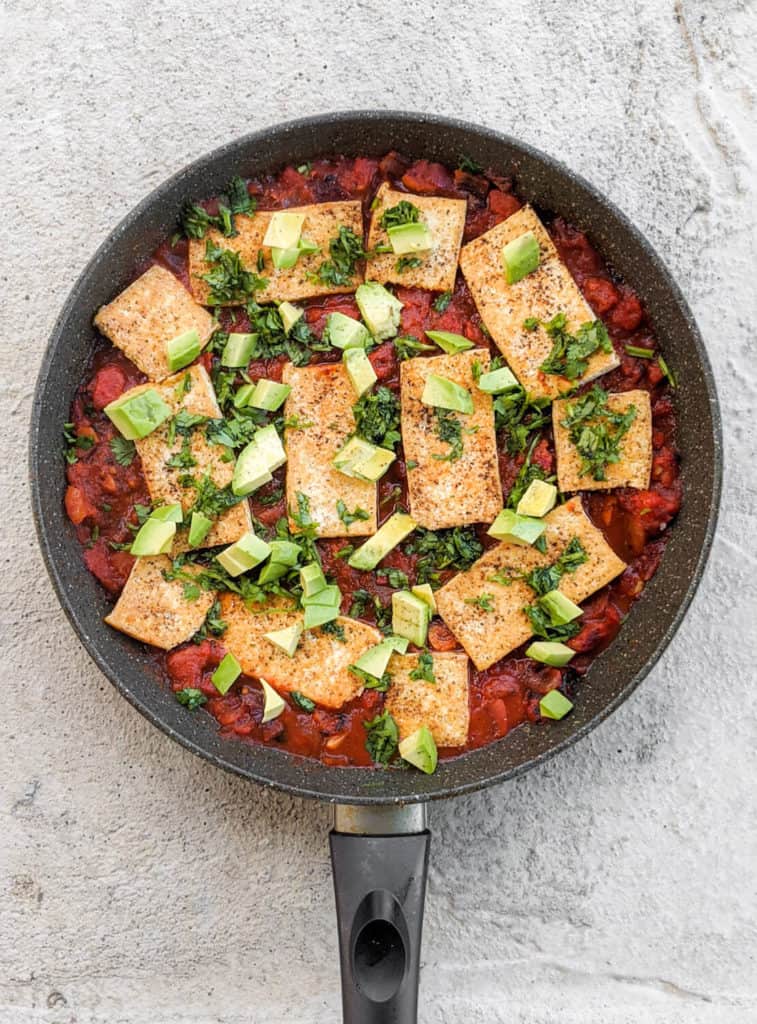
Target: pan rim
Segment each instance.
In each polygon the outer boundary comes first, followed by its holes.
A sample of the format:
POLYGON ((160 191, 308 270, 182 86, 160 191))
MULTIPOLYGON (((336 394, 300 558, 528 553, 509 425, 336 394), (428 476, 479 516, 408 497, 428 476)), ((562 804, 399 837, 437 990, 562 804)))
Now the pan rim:
MULTIPOLYGON (((679 627, 700 585, 717 525, 723 470, 721 417, 715 381, 707 351, 686 299, 661 258, 632 221, 594 186, 553 157, 509 135, 459 119, 408 111, 384 110, 373 111, 347 110, 280 122, 236 138, 199 157, 162 182, 129 211, 101 243, 75 281, 50 333, 35 388, 29 436, 29 469, 32 512, 43 559, 57 597, 81 644, 107 679, 150 722, 187 749, 229 772, 289 794, 334 803, 373 805, 422 802, 470 793, 512 779, 556 756, 598 726, 624 702, 654 667, 679 627), (388 119, 409 125, 425 124, 443 130, 465 131, 524 153, 561 178, 577 184, 603 212, 611 214, 641 247, 653 274, 661 280, 686 321, 707 390, 712 420, 712 455, 713 483, 701 549, 689 577, 689 582, 653 652, 609 701, 586 721, 549 748, 522 762, 469 780, 427 790, 400 794, 340 792, 337 780, 341 773, 366 770, 328 768, 336 783, 328 789, 296 784, 239 764, 175 729, 120 679, 95 641, 81 627, 46 527, 44 501, 40 488, 38 469, 42 420, 42 397, 49 383, 54 356, 60 344, 65 325, 91 275, 126 231, 188 175, 218 163, 226 155, 269 140, 273 134, 290 134, 340 122, 380 122, 388 119)), ((459 758, 446 764, 460 764, 459 758)))

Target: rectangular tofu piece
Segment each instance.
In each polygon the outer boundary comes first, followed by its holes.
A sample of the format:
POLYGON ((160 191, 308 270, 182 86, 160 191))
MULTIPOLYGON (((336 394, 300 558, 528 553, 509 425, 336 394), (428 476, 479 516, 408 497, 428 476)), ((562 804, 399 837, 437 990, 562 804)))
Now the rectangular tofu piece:
POLYGON ((426 223, 433 238, 433 247, 428 253, 420 252, 416 254, 422 261, 420 267, 410 267, 402 271, 397 271, 398 256, 392 252, 375 256, 368 261, 365 278, 383 283, 393 282, 408 287, 442 291, 454 289, 460 248, 464 230, 467 207, 466 200, 414 195, 391 189, 388 183, 383 183, 376 193, 368 235, 368 251, 373 250, 378 245, 389 245, 389 236, 380 223, 383 213, 403 200, 410 202, 419 209, 421 221, 426 223))
POLYGON ((295 417, 304 425, 300 428, 289 427, 284 431, 287 455, 286 474, 286 490, 287 508, 297 511, 297 492, 307 495, 310 503, 310 513, 317 526, 317 537, 368 536, 377 531, 377 484, 346 476, 332 466, 331 460, 355 429, 353 407, 357 397, 343 364, 321 364, 310 367, 297 367, 287 362, 281 379, 292 388, 283 410, 287 419, 295 417), (337 505, 339 500, 343 501, 348 512, 353 513, 358 507, 368 513, 368 519, 355 521, 348 528, 339 517, 337 505))
POLYGON ((363 237, 362 208, 360 201, 342 201, 287 208, 287 212, 305 214, 301 236, 316 244, 320 252, 300 256, 295 266, 289 269, 275 269, 272 264, 270 248, 262 245, 273 211, 258 211, 253 216, 239 215, 235 216, 236 236, 227 238, 215 229, 210 229, 202 240, 189 240, 189 268, 191 287, 197 302, 210 306, 210 287, 201 277, 213 268, 205 259, 207 240, 222 248, 239 252, 245 268, 267 279, 269 284, 254 296, 259 303, 291 301, 322 295, 354 291, 363 279, 363 272, 359 268, 347 284, 337 286, 310 279, 309 275, 317 272, 322 263, 330 259, 329 244, 338 234, 339 226, 350 227, 361 241, 363 237), (264 266, 263 271, 258 271, 258 254, 263 252, 264 266))
MULTIPOLYGON (((169 444, 170 418, 150 434, 135 442, 153 505, 180 503, 185 512, 193 506, 197 492, 194 486, 183 487, 180 481, 185 474, 198 481, 207 474, 219 489, 231 483, 235 463, 221 461, 227 450, 224 446, 209 443, 206 437, 204 424, 191 431, 190 449, 196 465, 185 468, 172 468, 166 465, 167 461, 182 450, 183 437, 177 433, 173 444, 169 444)), ((138 385, 127 394, 135 394, 150 388, 156 391, 171 408, 174 415, 181 410, 211 418, 218 418, 222 415, 209 377, 203 366, 194 365, 159 384, 138 385), (185 383, 187 379, 191 385, 187 391, 185 383)), ((231 543, 253 528, 247 500, 243 500, 220 515, 203 541, 202 548, 231 543)), ((188 548, 186 531, 179 531, 172 551, 173 555, 188 548)))
MULTIPOLYGON (((137 559, 116 604, 104 620, 112 627, 142 642, 167 650, 187 641, 200 629, 215 598, 215 592, 202 590, 196 600, 187 600, 184 596, 184 582, 180 580, 165 581, 163 571, 170 570, 173 564, 168 556, 162 555, 137 559)), ((200 568, 187 564, 183 572, 192 573, 199 572, 200 568)))
POLYGON ((557 460, 557 473, 560 490, 565 493, 580 490, 607 489, 621 487, 648 488, 650 483, 653 452, 651 402, 649 392, 640 389, 625 392, 609 394, 607 404, 611 411, 624 413, 633 405, 636 410, 636 416, 629 429, 620 442, 621 460, 617 463, 610 463, 605 467, 606 480, 594 480, 591 474, 581 474, 582 459, 569 437, 569 429, 562 425, 573 399, 556 400, 552 406, 553 427, 557 460))
POLYGON ((267 613, 260 605, 248 609, 239 596, 226 592, 220 598, 222 619, 228 624, 222 641, 227 650, 234 654, 246 675, 264 679, 278 691, 285 692, 296 690, 323 707, 338 709, 363 691, 363 681, 348 669, 364 652, 382 639, 381 633, 369 625, 346 617, 339 617, 336 621, 344 630, 345 642, 319 628, 305 631, 294 654, 291 658, 265 638, 265 633, 284 629, 303 621, 303 612, 272 606, 267 613))
POLYGON ((405 459, 418 465, 407 469, 410 514, 419 525, 432 530, 478 522, 492 521, 502 507, 502 493, 496 444, 492 397, 475 387, 473 367, 477 361, 484 373, 490 366, 490 353, 482 349, 473 349, 459 353, 405 360, 401 365, 401 427, 405 459), (461 420, 463 448, 461 457, 453 461, 444 461, 435 457, 450 454, 450 444, 436 436, 436 409, 421 403, 426 378, 431 373, 444 377, 467 388, 472 394, 474 406, 473 414, 450 413, 461 420))
MULTIPOLYGON (((546 322, 559 312, 566 313, 568 331, 574 333, 581 324, 595 320, 594 314, 558 253, 545 228, 530 206, 525 206, 510 217, 463 247, 460 256, 460 266, 480 314, 487 328, 526 392, 535 397, 553 398, 572 390, 579 382, 541 372, 540 367, 552 351, 552 341, 541 325, 531 332, 522 325, 530 316, 546 322), (502 250, 504 245, 531 230, 539 241, 540 265, 537 270, 514 284, 507 284, 502 263, 502 250)), ((606 353, 600 351, 590 357, 587 370, 579 383, 590 380, 616 367, 620 363, 616 352, 606 353)))
POLYGON ((594 526, 584 512, 580 497, 575 497, 552 511, 546 518, 547 554, 541 554, 535 548, 502 543, 486 552, 470 569, 457 575, 435 594, 439 613, 480 671, 487 668, 527 641, 532 634, 531 623, 522 609, 536 600, 534 592, 525 581, 515 578, 504 584, 492 579, 495 574, 516 577, 537 567, 552 565, 575 536, 580 540, 589 559, 574 572, 563 575, 558 588, 571 600, 580 603, 624 571, 626 565, 612 550, 601 531, 594 526), (493 611, 489 612, 465 601, 478 599, 482 594, 490 594, 493 611))
POLYGON ((166 346, 172 339, 192 329, 197 330, 202 345, 206 345, 216 326, 215 319, 198 303, 174 275, 162 267, 154 265, 107 305, 101 307, 95 315, 94 325, 117 347, 151 380, 160 381, 169 375, 166 346))
POLYGON ((388 668, 392 681, 386 696, 385 709, 391 713, 399 729, 400 741, 424 725, 430 730, 438 747, 463 747, 468 740, 469 712, 468 657, 460 652, 443 653, 433 653, 433 666, 436 683, 410 678, 410 673, 418 666, 419 654, 392 655, 388 668))

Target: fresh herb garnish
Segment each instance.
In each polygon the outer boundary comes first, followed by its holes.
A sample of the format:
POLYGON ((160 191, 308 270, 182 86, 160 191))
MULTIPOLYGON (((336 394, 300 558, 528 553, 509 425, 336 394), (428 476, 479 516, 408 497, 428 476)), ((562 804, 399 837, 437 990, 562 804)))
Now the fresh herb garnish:
POLYGON ((432 351, 436 346, 426 344, 420 341, 416 337, 409 335, 402 335, 394 338, 393 342, 398 359, 402 361, 412 357, 417 353, 423 351, 432 351))
POLYGON ((450 304, 452 297, 452 291, 444 291, 438 295, 432 304, 433 311, 440 313, 444 313, 450 304))
POLYGON ((677 381, 675 376, 669 367, 662 355, 660 355, 657 361, 659 367, 670 386, 674 391, 677 386, 677 381))
POLYGON ((491 593, 483 593, 475 597, 465 599, 465 603, 476 607, 485 612, 489 613, 494 611, 493 596, 491 593))
POLYGON ((78 451, 89 450, 94 446, 95 441, 90 435, 77 435, 75 431, 75 427, 72 421, 64 424, 63 432, 64 440, 66 443, 64 454, 65 459, 68 464, 73 464, 77 461, 78 455, 78 451))
POLYGON ((232 237, 238 234, 233 221, 233 215, 239 213, 249 214, 254 212, 257 203, 249 194, 246 183, 240 177, 233 177, 225 190, 229 205, 219 202, 217 215, 211 215, 201 205, 189 202, 185 204, 180 215, 180 228, 185 237, 195 239, 202 239, 209 228, 217 228, 225 237, 232 237))
POLYGON ((469 568, 483 554, 483 547, 472 527, 456 527, 434 531, 417 528, 412 538, 404 549, 407 554, 418 554, 417 575, 419 583, 437 582, 439 571, 450 568, 463 571, 469 568))
POLYGON ((401 439, 400 428, 400 405, 397 395, 386 386, 380 385, 374 391, 366 392, 353 407, 357 435, 378 446, 393 449, 401 439))
POLYGON ((407 574, 402 570, 395 568, 391 568, 381 571, 386 577, 388 585, 396 589, 403 589, 408 587, 409 582, 407 574))
POLYGON ((178 702, 186 707, 190 710, 195 710, 203 705, 207 702, 207 698, 199 689, 193 688, 184 688, 175 692, 175 697, 178 702))
POLYGON ((136 448, 133 440, 128 440, 119 435, 115 435, 109 442, 112 453, 116 463, 124 467, 128 467, 132 462, 136 454, 136 448))
POLYGON ((546 639, 563 641, 577 635, 582 627, 575 621, 559 625, 553 625, 549 612, 538 602, 523 609, 530 621, 534 634, 546 639))
POLYGON ((300 692, 295 690, 296 691, 290 691, 289 695, 293 703, 301 710, 308 713, 312 713, 316 709, 316 704, 309 698, 304 695, 300 692))
POLYGON ((248 270, 243 265, 240 253, 233 250, 223 248, 214 244, 208 239, 206 243, 205 261, 212 266, 209 271, 199 276, 210 287, 209 301, 212 305, 244 303, 258 291, 267 287, 267 280, 248 270))
POLYGON ((556 479, 554 475, 550 475, 540 466, 531 461, 534 449, 539 438, 533 438, 525 459, 514 481, 508 496, 507 503, 508 508, 515 509, 531 483, 535 480, 539 480, 551 483, 556 479))
POLYGON ((399 740, 398 728, 394 719, 389 712, 385 711, 372 719, 363 723, 367 731, 366 748, 375 763, 388 764, 396 752, 399 740))
POLYGON ((422 266, 423 260, 417 256, 404 255, 398 259, 395 265, 395 269, 397 273, 403 273, 409 269, 414 269, 422 266))
POLYGON ((418 222, 420 217, 420 210, 413 204, 406 200, 401 200, 398 204, 385 210, 382 215, 380 221, 380 226, 386 230, 392 227, 418 222))
POLYGON ((409 678, 415 680, 422 680, 431 683, 436 683, 433 665, 433 657, 429 652, 424 652, 419 655, 417 667, 409 672, 409 678))
POLYGON ((342 643, 346 643, 347 641, 343 626, 334 620, 323 624, 320 628, 322 632, 334 636, 336 640, 342 643))
MULTIPOLYGON (((209 636, 219 637, 223 635, 227 628, 227 622, 221 618, 221 609, 219 600, 214 600, 210 608, 207 613, 203 624, 193 639, 198 643, 209 636)), ((185 583, 185 586, 190 585, 185 583)))
POLYGON ((349 284, 355 272, 357 262, 366 257, 367 253, 364 249, 362 241, 350 227, 340 226, 336 237, 330 240, 329 246, 330 260, 324 261, 315 273, 315 278, 324 284, 339 287, 349 284))
POLYGON ((654 350, 650 348, 637 346, 625 343, 624 348, 628 355, 638 358, 651 359, 654 355, 654 350))
POLYGON ((506 446, 509 454, 514 455, 526 448, 530 434, 546 425, 549 421, 549 399, 531 399, 522 387, 511 389, 495 398, 493 403, 496 429, 504 431, 506 435, 506 446))
POLYGON ((340 519, 346 528, 358 521, 365 521, 369 519, 370 515, 367 511, 357 506, 353 512, 349 512, 346 505, 342 499, 338 499, 336 504, 338 515, 340 519))
POLYGON ((387 692, 393 679, 387 671, 379 678, 364 670, 355 665, 349 665, 348 668, 350 672, 363 681, 365 689, 373 689, 379 692, 387 692))
POLYGON ((450 447, 447 454, 433 454, 432 458, 439 461, 457 461, 463 454, 462 423, 453 411, 436 407, 434 411, 436 419, 434 432, 441 441, 447 443, 450 447))
POLYGON ((606 481, 606 466, 621 461, 620 443, 636 418, 636 406, 630 405, 625 412, 614 412, 608 405, 608 393, 599 386, 594 386, 590 391, 566 405, 566 414, 560 425, 569 430, 569 437, 581 458, 581 475, 591 475, 595 481, 606 481))
POLYGON ((192 511, 200 513, 213 521, 228 509, 245 500, 245 498, 233 494, 230 483, 223 487, 218 487, 211 478, 209 474, 205 474, 199 481, 192 481, 195 488, 194 503, 186 515, 186 519, 190 517, 192 511))
POLYGON ((573 537, 556 562, 549 566, 538 567, 522 577, 536 593, 540 597, 557 588, 563 576, 567 573, 574 573, 577 568, 588 560, 588 556, 579 538, 573 537))
POLYGON ((464 172, 476 175, 481 174, 484 168, 478 161, 466 154, 460 154, 458 162, 458 169, 464 172))
POLYGON ((545 322, 530 318, 524 321, 524 327, 529 330, 534 330, 541 324, 552 341, 552 351, 539 368, 546 374, 559 375, 574 381, 584 374, 588 367, 588 358, 598 351, 612 353, 612 344, 604 324, 599 319, 581 324, 574 336, 567 330, 567 316, 563 313, 558 313, 550 320, 545 322))

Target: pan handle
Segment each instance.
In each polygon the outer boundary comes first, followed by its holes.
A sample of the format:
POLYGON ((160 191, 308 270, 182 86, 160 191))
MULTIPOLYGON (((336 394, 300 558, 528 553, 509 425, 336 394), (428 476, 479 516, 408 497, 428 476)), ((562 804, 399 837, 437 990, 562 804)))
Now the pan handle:
POLYGON ((391 807, 335 806, 334 825, 330 838, 341 962, 343 1015, 344 1024, 416 1024, 421 940, 430 835, 426 827, 425 804, 391 807))

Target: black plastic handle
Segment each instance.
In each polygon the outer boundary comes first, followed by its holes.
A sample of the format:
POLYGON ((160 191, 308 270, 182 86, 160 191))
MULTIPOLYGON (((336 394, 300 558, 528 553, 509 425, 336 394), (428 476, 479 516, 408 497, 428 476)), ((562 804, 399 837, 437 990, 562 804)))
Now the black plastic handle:
POLYGON ((417 1024, 418 983, 423 917, 430 837, 428 830, 413 834, 369 835, 334 832, 330 836, 341 962, 343 1014, 344 1024, 417 1024))

